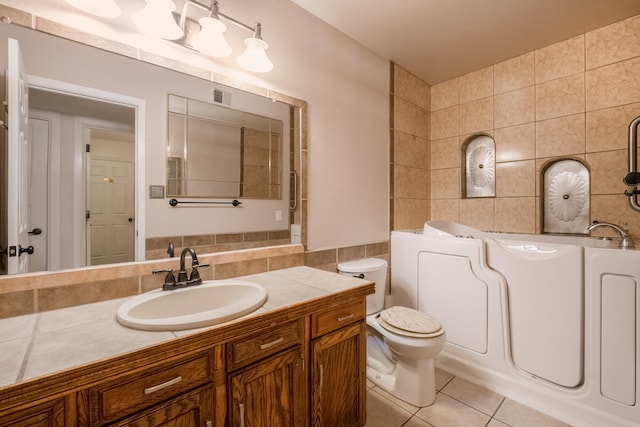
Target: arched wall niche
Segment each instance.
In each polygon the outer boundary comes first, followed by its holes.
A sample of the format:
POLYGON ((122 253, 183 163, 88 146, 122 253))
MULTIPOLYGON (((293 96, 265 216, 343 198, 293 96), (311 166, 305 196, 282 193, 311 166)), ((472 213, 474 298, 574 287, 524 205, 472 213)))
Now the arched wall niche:
POLYGON ((543 195, 542 203, 543 233, 586 234, 586 230, 589 225, 590 211, 590 172, 588 167, 582 160, 574 158, 553 159, 542 166, 541 172, 543 195))
POLYGON ((496 193, 496 185, 495 142, 491 136, 483 134, 478 134, 470 137, 463 143, 462 147, 463 174, 462 181, 462 192, 463 198, 495 197, 496 193))

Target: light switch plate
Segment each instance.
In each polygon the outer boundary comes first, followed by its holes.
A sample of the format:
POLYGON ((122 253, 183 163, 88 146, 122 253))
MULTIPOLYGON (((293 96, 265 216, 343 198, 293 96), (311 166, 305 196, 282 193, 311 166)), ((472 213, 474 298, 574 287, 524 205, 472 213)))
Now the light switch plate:
POLYGON ((164 196, 164 190, 166 188, 162 185, 150 185, 149 188, 149 195, 150 199, 162 199, 166 196, 164 196))

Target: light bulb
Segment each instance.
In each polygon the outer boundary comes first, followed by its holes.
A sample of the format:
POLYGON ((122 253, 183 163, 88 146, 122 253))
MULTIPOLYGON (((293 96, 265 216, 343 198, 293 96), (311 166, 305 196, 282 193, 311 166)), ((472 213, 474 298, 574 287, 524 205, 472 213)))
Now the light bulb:
POLYGON ((225 39, 223 34, 227 29, 226 25, 216 18, 210 17, 204 17, 199 19, 199 22, 201 26, 201 31, 193 37, 191 43, 194 48, 200 52, 209 56, 216 57, 227 57, 232 54, 232 49, 225 39))
POLYGON ((172 13, 176 8, 175 4, 170 0, 145 0, 147 5, 140 11, 132 15, 132 19, 141 30, 148 35, 158 37, 169 40, 174 40, 182 38, 184 34, 182 30, 176 22, 172 13))
POLYGON ((269 60, 265 52, 269 45, 261 39, 253 37, 245 39, 246 50, 237 59, 237 63, 244 68, 250 71, 257 72, 268 72, 273 69, 273 65, 269 60))

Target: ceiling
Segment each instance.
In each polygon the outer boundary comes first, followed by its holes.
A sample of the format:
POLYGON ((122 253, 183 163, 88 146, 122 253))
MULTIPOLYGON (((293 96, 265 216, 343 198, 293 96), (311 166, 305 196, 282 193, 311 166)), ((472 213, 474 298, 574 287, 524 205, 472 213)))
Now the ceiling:
POLYGON ((78 115, 86 117, 99 117, 105 120, 129 125, 133 127, 135 124, 135 111, 132 107, 108 102, 85 97, 66 94, 60 92, 38 89, 31 87, 29 90, 29 107, 32 109, 38 109, 58 112, 73 115, 78 115))
POLYGON ((393 61, 428 83, 435 84, 485 67, 581 34, 640 13, 640 0, 392 0, 292 0, 292 1, 362 44, 383 58, 393 61))

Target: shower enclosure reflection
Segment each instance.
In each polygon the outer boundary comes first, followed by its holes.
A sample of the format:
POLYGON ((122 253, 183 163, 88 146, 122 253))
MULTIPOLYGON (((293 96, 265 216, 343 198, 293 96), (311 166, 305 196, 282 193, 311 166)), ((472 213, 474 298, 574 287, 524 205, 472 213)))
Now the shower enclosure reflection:
MULTIPOLYGON (((167 195, 174 197, 243 198, 280 199, 282 195, 283 157, 283 120, 276 119, 233 109, 220 105, 169 94, 168 108, 167 195)), ((280 109, 273 109, 273 114, 287 112, 280 109)))

